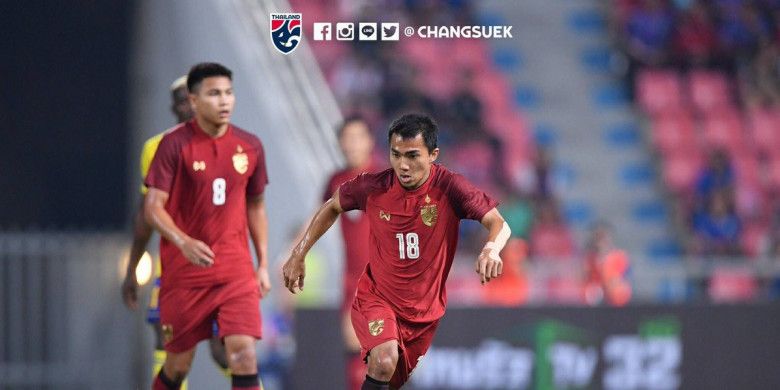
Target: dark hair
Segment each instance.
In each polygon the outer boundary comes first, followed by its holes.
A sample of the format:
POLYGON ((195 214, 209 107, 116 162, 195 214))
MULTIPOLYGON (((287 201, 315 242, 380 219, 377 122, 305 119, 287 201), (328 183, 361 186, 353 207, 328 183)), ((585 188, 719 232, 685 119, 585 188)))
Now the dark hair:
POLYGON ((198 63, 191 68, 187 76, 187 88, 190 93, 195 93, 204 79, 209 77, 222 76, 226 77, 232 80, 232 71, 220 64, 216 63, 198 63))
POLYGON ((435 121, 429 115, 411 113, 403 115, 392 122, 389 128, 388 137, 390 143, 394 134, 398 134, 404 139, 410 139, 415 137, 421 133, 427 149, 430 152, 437 148, 437 139, 438 127, 435 121))
POLYGON ((353 114, 346 117, 336 129, 336 134, 338 138, 341 138, 344 129, 350 124, 354 122, 360 122, 364 123, 368 128, 368 123, 362 115, 358 114, 353 114))

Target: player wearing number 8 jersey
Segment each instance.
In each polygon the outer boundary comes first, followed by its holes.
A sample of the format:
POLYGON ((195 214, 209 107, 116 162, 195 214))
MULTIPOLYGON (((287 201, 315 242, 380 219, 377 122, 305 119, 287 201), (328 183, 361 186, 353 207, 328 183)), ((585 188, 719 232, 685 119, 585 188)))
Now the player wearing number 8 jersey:
POLYGON ((340 213, 355 209, 364 210, 369 220, 369 263, 359 282, 352 306, 352 322, 368 362, 368 373, 362 389, 400 388, 407 380, 418 361, 427 351, 446 306, 445 282, 451 267, 457 243, 460 219, 477 219, 489 230, 488 241, 476 261, 476 269, 484 283, 500 275, 502 266, 499 254, 511 232, 496 208, 497 202, 471 184, 464 178, 433 162, 438 156, 436 123, 428 116, 408 114, 391 123, 389 134, 391 169, 376 174, 363 174, 341 185, 332 198, 321 207, 284 267, 285 286, 292 292, 303 287, 305 273, 304 256, 314 242, 329 228, 340 213))
POLYGON ((220 335, 225 344, 234 389, 260 389, 255 352, 255 341, 261 337, 259 298, 271 288, 267 272, 267 223, 263 195, 267 183, 263 147, 257 137, 229 123, 235 100, 232 88, 232 73, 221 64, 203 63, 192 67, 187 79, 190 101, 195 113, 195 118, 176 127, 163 137, 145 181, 149 190, 145 203, 145 217, 161 234, 162 279, 159 299, 160 319, 165 340, 166 360, 153 385, 154 389, 176 389, 188 372, 198 342, 212 336, 212 321, 217 320, 220 335), (253 242, 258 260, 258 269, 254 269, 248 243, 250 237, 253 242))

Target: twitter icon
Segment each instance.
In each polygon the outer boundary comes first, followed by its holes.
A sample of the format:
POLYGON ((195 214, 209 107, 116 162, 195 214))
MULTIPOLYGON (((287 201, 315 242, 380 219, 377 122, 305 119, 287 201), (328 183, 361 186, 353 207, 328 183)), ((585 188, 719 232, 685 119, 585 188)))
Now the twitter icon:
POLYGON ((399 41, 399 23, 395 23, 381 23, 381 40, 386 41, 399 41))

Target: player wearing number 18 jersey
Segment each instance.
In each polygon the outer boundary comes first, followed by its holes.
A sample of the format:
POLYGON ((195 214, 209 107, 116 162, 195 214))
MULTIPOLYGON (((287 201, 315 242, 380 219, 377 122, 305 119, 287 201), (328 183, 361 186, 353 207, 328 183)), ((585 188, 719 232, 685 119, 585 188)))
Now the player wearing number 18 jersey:
POLYGON ((391 169, 376 174, 362 174, 341 185, 334 196, 323 205, 313 219, 304 237, 296 247, 284 268, 285 285, 292 292, 303 287, 305 272, 303 257, 311 246, 342 212, 355 209, 364 210, 369 220, 369 263, 359 282, 352 306, 351 319, 368 364, 368 373, 362 389, 400 388, 407 380, 418 361, 427 351, 446 306, 445 282, 451 267, 457 243, 460 219, 477 219, 489 230, 488 241, 476 262, 476 269, 484 283, 500 275, 502 266, 499 254, 511 232, 496 208, 497 202, 462 177, 433 162, 438 156, 436 124, 428 116, 409 114, 394 121, 389 131, 391 169))

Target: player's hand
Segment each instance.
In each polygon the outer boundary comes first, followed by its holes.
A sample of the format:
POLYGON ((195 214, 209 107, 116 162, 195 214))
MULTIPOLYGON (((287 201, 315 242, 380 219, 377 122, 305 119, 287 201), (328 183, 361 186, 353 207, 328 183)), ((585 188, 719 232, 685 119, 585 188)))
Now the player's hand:
POLYGON ((215 255, 208 245, 201 241, 191 238, 185 239, 180 248, 185 257, 193 264, 200 267, 211 267, 213 264, 215 255))
POLYGON ((123 300, 126 306, 135 311, 138 307, 138 284, 136 280, 134 275, 128 274, 124 280, 121 288, 121 292, 123 300))
POLYGON ((282 270, 285 286, 291 293, 296 294, 296 288, 303 292, 305 273, 305 265, 304 258, 295 256, 291 256, 284 265, 282 270))
POLYGON ((267 267, 259 267, 256 272, 256 278, 261 296, 262 297, 266 295, 270 292, 271 288, 270 278, 269 276, 267 267))
POLYGON ((483 248, 476 262, 476 272, 480 275, 481 283, 484 284, 501 275, 503 270, 503 262, 496 252, 496 251, 489 248, 483 248))

